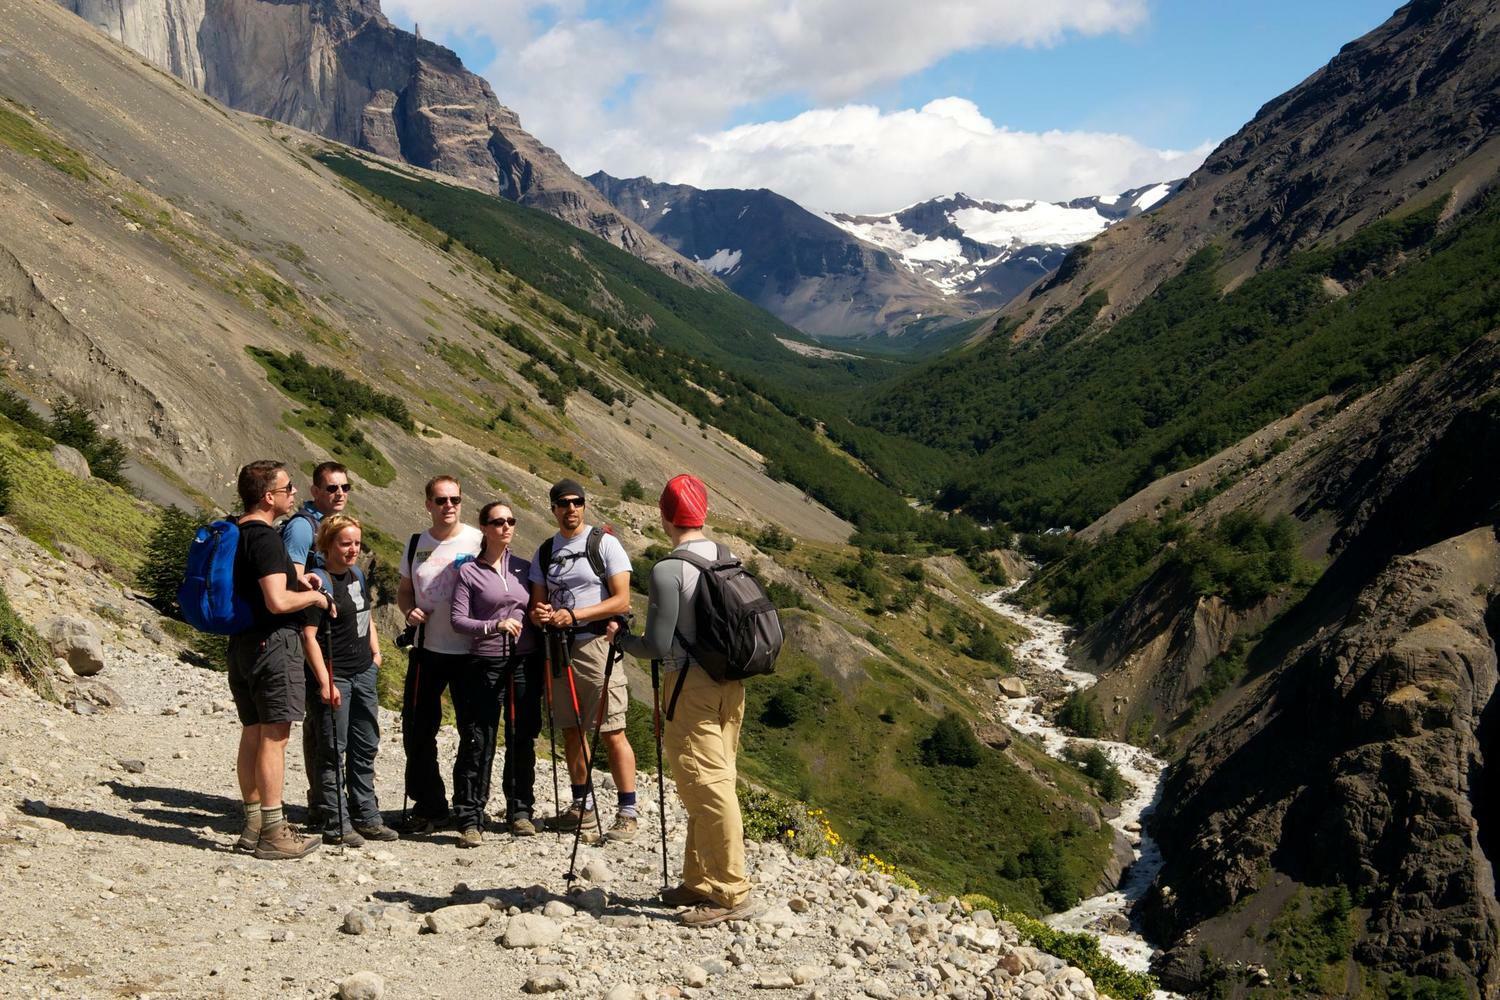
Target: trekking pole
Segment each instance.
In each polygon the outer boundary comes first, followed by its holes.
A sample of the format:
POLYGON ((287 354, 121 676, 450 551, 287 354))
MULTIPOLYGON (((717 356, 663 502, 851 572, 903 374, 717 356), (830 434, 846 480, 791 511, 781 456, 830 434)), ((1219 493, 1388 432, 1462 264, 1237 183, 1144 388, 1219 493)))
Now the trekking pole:
MULTIPOLYGON (((408 669, 413 675, 413 682, 410 686, 404 685, 404 693, 402 713, 403 745, 406 741, 406 731, 409 721, 409 715, 419 695, 421 662, 420 651, 423 630, 419 624, 414 633, 414 645, 408 652, 408 669)), ((402 823, 403 830, 408 826, 409 782, 403 779, 403 796, 402 823)))
MULTIPOLYGON (((554 790, 554 816, 561 815, 558 764, 555 735, 555 721, 552 697, 552 683, 554 674, 557 669, 554 664, 551 634, 544 636, 545 663, 543 672, 549 737, 549 742, 554 790)), ((561 837, 561 829, 555 829, 558 839, 561 837)))
POLYGON ((659 808, 659 817, 663 886, 663 892, 669 888, 667 849, 665 790, 665 776, 663 758, 663 724, 661 714, 660 689, 660 660, 652 660, 653 717, 653 724, 655 739, 659 808))
MULTIPOLYGON (((330 741, 332 749, 337 801, 337 816, 339 823, 339 844, 341 857, 346 851, 345 836, 345 804, 342 779, 343 775, 344 761, 337 734, 337 719, 333 704, 329 701, 324 703, 327 711, 330 741)), ((330 688, 335 689, 331 626, 330 620, 325 618, 324 624, 327 643, 327 653, 325 663, 329 678, 330 688)))
MULTIPOLYGON (((515 749, 513 745, 515 716, 515 679, 516 659, 514 654, 515 638, 509 638, 508 643, 512 652, 508 655, 509 665, 504 723, 505 758, 502 767, 502 793, 506 800, 506 815, 507 827, 513 818, 510 814, 510 790, 507 786, 506 776, 509 772, 512 785, 516 779, 512 762, 515 749)), ((508 644, 502 640, 502 645, 508 644)))
MULTIPOLYGON (((586 772, 586 800, 594 795, 594 783, 592 773, 592 763, 600 749, 598 745, 608 701, 609 684, 618 650, 617 638, 612 638, 607 651, 603 685, 595 709, 595 725, 591 744, 585 731, 580 729, 580 741, 584 749, 584 761, 586 772)), ((565 878, 570 886, 576 877, 575 871, 577 854, 582 834, 582 816, 576 829, 569 870, 565 878)), ((597 801, 595 809, 600 838, 603 839, 602 822, 597 801)))
MULTIPOLYGON (((568 655, 565 659, 565 667, 578 734, 585 772, 585 807, 594 794, 592 774, 593 759, 590 749, 588 733, 581 710, 571 663, 571 640, 565 642, 564 648, 568 650, 568 655)), ((612 641, 607 657, 604 681, 605 685, 599 697, 598 705, 602 707, 607 701, 607 688, 614 646, 612 641)), ((597 831, 601 841, 603 836, 602 821, 596 800, 595 807, 597 831)), ((579 826, 582 826, 582 811, 579 826)))

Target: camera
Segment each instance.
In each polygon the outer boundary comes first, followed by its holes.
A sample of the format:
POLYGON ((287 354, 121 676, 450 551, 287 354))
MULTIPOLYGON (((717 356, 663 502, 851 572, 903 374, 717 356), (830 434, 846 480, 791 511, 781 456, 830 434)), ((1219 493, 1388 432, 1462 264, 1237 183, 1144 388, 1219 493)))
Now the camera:
POLYGON ((397 648, 404 651, 409 650, 414 646, 416 635, 416 627, 408 625, 395 638, 395 644, 397 648))

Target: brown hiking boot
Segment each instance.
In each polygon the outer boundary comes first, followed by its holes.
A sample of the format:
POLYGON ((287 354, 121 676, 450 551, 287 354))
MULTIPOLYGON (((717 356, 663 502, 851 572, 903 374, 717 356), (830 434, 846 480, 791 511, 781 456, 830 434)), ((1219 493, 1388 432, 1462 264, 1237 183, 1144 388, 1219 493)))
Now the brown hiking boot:
POLYGON ((626 842, 634 840, 637 836, 639 824, 637 817, 621 814, 617 814, 613 824, 603 837, 607 842, 626 842))
POLYGON ((680 883, 662 891, 659 897, 663 904, 674 907, 695 906, 709 901, 706 896, 680 883))
POLYGON ((471 828, 460 831, 458 838, 458 847, 463 848, 476 848, 482 845, 483 839, 481 831, 477 828, 471 828))
POLYGON ((284 822, 272 827, 262 829, 258 843, 254 851, 255 857, 264 860, 290 860, 299 859, 317 850, 321 845, 321 838, 317 836, 304 836, 293 828, 290 823, 284 822))
POLYGON ((530 818, 525 816, 520 816, 510 821, 508 825, 509 832, 514 837, 529 837, 537 834, 537 828, 530 818))
POLYGON ((748 896, 733 907, 726 907, 711 901, 700 903, 692 908, 681 913, 678 917, 679 921, 686 926, 695 927, 711 927, 735 920, 747 920, 758 914, 762 908, 753 895, 748 896))
POLYGON ((241 832, 234 846, 235 850, 245 853, 253 853, 258 845, 261 826, 245 824, 242 828, 241 832))
POLYGON ((585 811, 580 803, 573 803, 563 812, 555 816, 546 824, 551 831, 574 832, 581 825, 586 828, 596 824, 596 815, 594 810, 585 811))

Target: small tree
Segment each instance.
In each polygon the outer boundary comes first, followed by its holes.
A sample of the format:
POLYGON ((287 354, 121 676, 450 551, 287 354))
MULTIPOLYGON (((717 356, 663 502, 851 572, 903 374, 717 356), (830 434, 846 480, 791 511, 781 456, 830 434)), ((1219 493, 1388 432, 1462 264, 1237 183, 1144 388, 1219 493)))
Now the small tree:
POLYGON ((191 514, 174 505, 163 510, 148 541, 146 557, 137 575, 137 583, 157 607, 164 611, 175 612, 177 591, 182 582, 188 551, 197 529, 197 519, 191 514))
POLYGON ((966 721, 956 713, 950 711, 937 721, 933 729, 921 746, 923 762, 931 766, 943 765, 971 768, 980 763, 981 755, 979 743, 966 721))
POLYGON ((623 500, 639 500, 644 498, 644 490, 642 484, 636 479, 632 477, 627 479, 621 486, 621 496, 623 500))

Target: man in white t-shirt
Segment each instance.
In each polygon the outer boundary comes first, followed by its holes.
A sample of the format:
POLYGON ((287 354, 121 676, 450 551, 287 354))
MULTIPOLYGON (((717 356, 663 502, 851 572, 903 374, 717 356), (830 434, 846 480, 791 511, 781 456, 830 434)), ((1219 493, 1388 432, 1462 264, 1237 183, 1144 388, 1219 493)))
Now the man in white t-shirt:
POLYGON ((403 833, 430 833, 445 825, 449 817, 448 795, 438 766, 436 737, 441 725, 442 695, 456 671, 464 668, 470 655, 470 639, 455 632, 451 623, 451 604, 460 565, 478 554, 483 536, 477 528, 460 523, 461 486, 455 477, 443 475, 432 479, 425 486, 426 505, 432 526, 409 543, 401 561, 397 604, 408 626, 416 628, 416 639, 410 655, 403 699, 403 743, 406 759, 405 790, 413 805, 403 833))
POLYGON ((565 632, 569 644, 571 673, 553 677, 551 688, 554 723, 564 731, 573 804, 549 824, 552 828, 570 831, 595 823, 595 805, 589 798, 584 746, 604 704, 604 714, 599 729, 617 791, 617 814, 607 836, 613 840, 633 840, 638 828, 635 782, 635 756, 625 734, 628 690, 623 669, 613 670, 606 693, 603 680, 611 642, 605 633, 609 620, 630 612, 629 579, 632 566, 623 546, 612 533, 595 534, 596 551, 592 559, 588 549, 593 530, 585 521, 585 492, 578 482, 566 478, 552 486, 550 500, 558 531, 532 558, 529 578, 533 599, 531 618, 538 627, 565 632))

